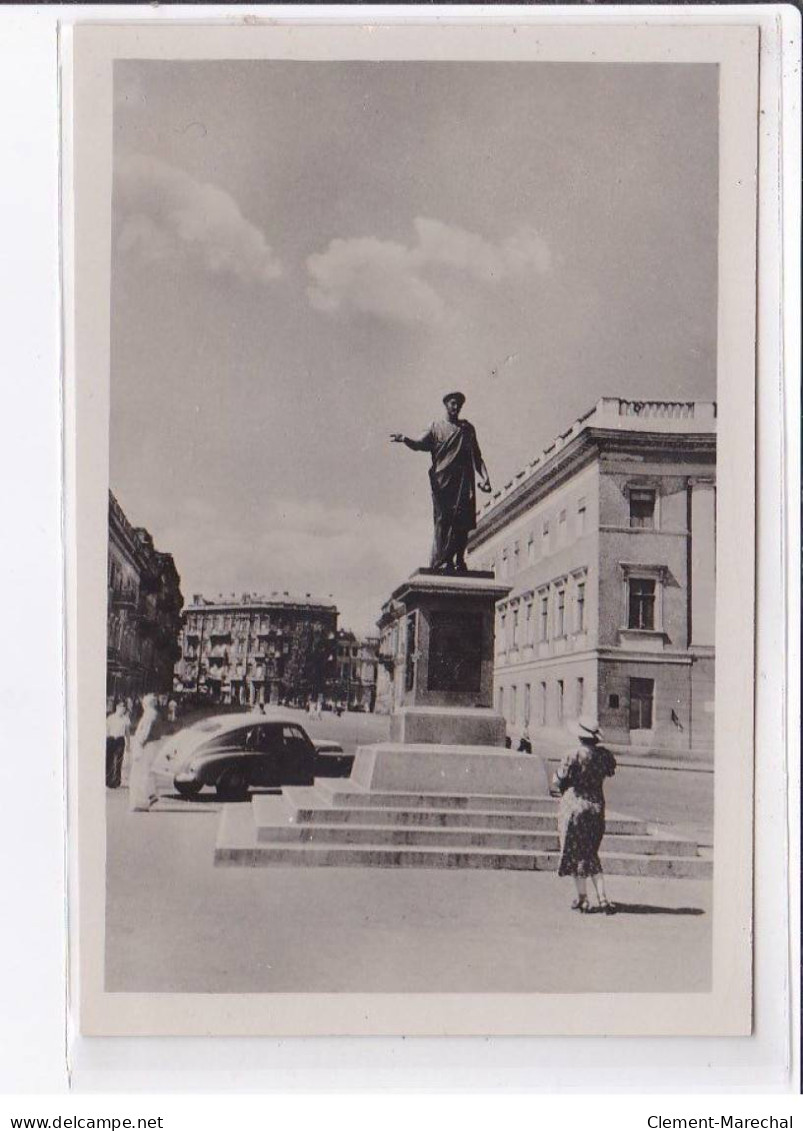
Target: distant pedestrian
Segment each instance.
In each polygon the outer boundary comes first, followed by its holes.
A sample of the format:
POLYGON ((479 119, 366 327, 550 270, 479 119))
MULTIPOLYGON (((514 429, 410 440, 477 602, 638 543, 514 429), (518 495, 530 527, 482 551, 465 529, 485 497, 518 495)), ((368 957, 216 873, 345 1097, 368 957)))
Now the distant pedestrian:
POLYGON ((152 767, 152 760, 155 749, 156 725, 158 714, 155 694, 146 694, 143 698, 143 712, 131 741, 132 761, 129 782, 129 810, 134 811, 149 811, 158 799, 152 767))
POLYGON ((168 721, 172 724, 176 722, 178 709, 178 705, 175 699, 171 697, 167 706, 167 713, 168 721))
POLYGON ((571 875, 575 881, 577 894, 571 908, 585 913, 591 910, 587 894, 587 878, 591 878, 597 897, 599 909, 608 914, 615 913, 615 908, 607 898, 599 855, 599 850, 605 831, 605 805, 603 787, 604 779, 614 774, 617 765, 612 754, 599 745, 602 736, 596 720, 584 718, 577 721, 573 731, 580 744, 564 756, 556 775, 556 785, 561 794, 559 812, 560 852, 558 876, 571 875))
POLYGON ((125 708, 125 703, 121 700, 116 703, 113 713, 108 715, 106 722, 106 765, 105 778, 107 787, 113 789, 119 788, 121 781, 123 758, 128 747, 130 736, 130 723, 125 708))
POLYGON ((521 736, 518 748, 518 752, 530 754, 532 753, 532 745, 528 730, 525 726, 521 736))
POLYGON ((129 716, 132 732, 137 726, 142 714, 142 705, 139 697, 129 697, 126 701, 126 708, 129 716))

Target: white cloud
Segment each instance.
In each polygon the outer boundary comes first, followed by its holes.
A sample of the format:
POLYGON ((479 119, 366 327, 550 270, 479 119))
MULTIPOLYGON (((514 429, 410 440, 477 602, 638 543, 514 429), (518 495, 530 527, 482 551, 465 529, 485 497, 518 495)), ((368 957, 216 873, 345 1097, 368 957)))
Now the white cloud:
POLYGON ((543 274, 550 268, 550 253, 545 241, 532 229, 524 229, 498 244, 491 243, 480 236, 433 219, 416 218, 415 225, 419 245, 413 253, 421 265, 438 264, 466 272, 478 280, 491 283, 501 282, 509 278, 531 272, 543 274))
POLYGON ((349 308, 406 323, 435 323, 443 318, 444 302, 432 285, 422 277, 415 253, 400 244, 368 237, 347 240, 335 239, 325 253, 311 255, 307 261, 308 270, 314 281, 308 292, 311 303, 318 309, 331 313, 341 308, 349 308))
POLYGON ((447 310, 447 302, 442 292, 443 272, 470 277, 481 284, 494 285, 510 279, 546 273, 551 265, 550 249, 534 229, 523 229, 499 243, 488 242, 482 236, 446 224, 438 220, 420 217, 415 220, 416 241, 409 246, 372 237, 333 240, 326 251, 311 255, 306 263, 313 282, 307 290, 311 304, 324 312, 357 311, 400 322, 434 324, 443 320, 447 310))
POLYGON ((145 263, 169 260, 184 252, 212 274, 230 274, 246 282, 267 283, 281 275, 281 265, 260 230, 243 216, 238 205, 228 193, 214 185, 197 181, 188 174, 156 158, 142 155, 121 157, 116 164, 115 206, 118 219, 117 248, 121 253, 136 255, 145 263))

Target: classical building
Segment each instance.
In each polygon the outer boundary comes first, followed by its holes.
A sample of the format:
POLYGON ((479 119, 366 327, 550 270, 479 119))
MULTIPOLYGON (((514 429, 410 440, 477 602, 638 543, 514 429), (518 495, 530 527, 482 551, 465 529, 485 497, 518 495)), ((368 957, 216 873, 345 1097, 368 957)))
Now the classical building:
POLYGON ((696 402, 640 402, 604 397, 488 502, 468 545, 472 568, 494 569, 497 578, 512 585, 510 596, 497 605, 495 702, 513 730, 528 726, 534 739, 566 744, 565 723, 582 713, 596 713, 608 742, 654 750, 668 749, 705 757, 713 748, 714 721, 716 404, 696 402))
POLYGON ((181 638, 181 658, 176 666, 176 690, 220 703, 306 703, 308 699, 331 695, 336 676, 337 624, 338 610, 331 601, 275 592, 267 596, 253 594, 207 599, 197 594, 184 611, 181 638))
POLYGON ((107 682, 107 697, 126 697, 151 692, 165 693, 172 689, 174 665, 180 653, 178 644, 183 599, 180 587, 180 578, 171 555, 157 551, 147 530, 132 526, 110 491, 108 521, 107 682))
POLYGON ((351 709, 373 711, 376 702, 377 676, 379 637, 359 638, 348 630, 339 630, 337 638, 337 681, 336 700, 351 709))

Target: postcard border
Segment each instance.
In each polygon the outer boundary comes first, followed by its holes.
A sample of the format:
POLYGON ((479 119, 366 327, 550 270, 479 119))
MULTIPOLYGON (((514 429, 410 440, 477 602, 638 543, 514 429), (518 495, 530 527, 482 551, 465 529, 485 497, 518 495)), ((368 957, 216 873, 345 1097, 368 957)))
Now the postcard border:
POLYGON ((338 1034, 736 1035, 751 1032, 754 558, 743 550, 754 532, 757 86, 758 32, 757 26, 532 26, 521 20, 514 25, 368 28, 364 27, 84 25, 75 29, 73 98, 78 126, 75 135, 75 293, 66 326, 65 432, 67 520, 70 814, 72 859, 71 892, 72 987, 80 987, 80 1030, 84 1035, 147 1034, 333 1035, 338 1034), (477 58, 592 59, 596 61, 718 61, 721 76, 717 555, 729 564, 717 577, 717 641, 714 923, 714 982, 711 994, 270 994, 248 995, 108 994, 102 987, 105 861, 96 850, 105 837, 105 797, 91 758, 79 759, 76 750, 101 748, 106 664, 83 665, 78 682, 78 655, 105 657, 105 611, 96 593, 105 592, 108 460, 109 280, 111 112, 110 81, 112 57, 340 58, 477 58))

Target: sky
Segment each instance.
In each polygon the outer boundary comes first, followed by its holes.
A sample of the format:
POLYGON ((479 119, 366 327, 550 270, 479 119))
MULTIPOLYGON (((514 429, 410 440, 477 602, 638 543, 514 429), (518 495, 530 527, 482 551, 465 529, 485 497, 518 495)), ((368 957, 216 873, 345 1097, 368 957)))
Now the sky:
POLYGON ((335 599, 343 626, 369 633, 390 591, 428 558, 432 533, 427 456, 388 442, 391 431, 418 435, 443 412, 443 393, 462 389, 494 487, 500 487, 604 394, 646 399, 716 398, 717 71, 709 65, 511 63, 213 62, 117 61, 115 67, 111 365, 110 483, 130 520, 151 530, 158 548, 174 554, 185 596, 287 590, 335 599))

